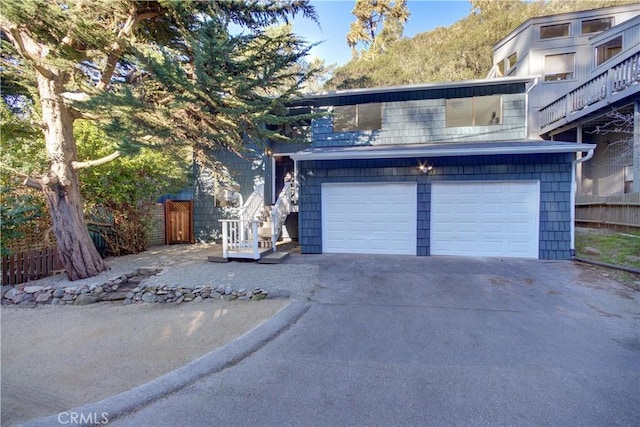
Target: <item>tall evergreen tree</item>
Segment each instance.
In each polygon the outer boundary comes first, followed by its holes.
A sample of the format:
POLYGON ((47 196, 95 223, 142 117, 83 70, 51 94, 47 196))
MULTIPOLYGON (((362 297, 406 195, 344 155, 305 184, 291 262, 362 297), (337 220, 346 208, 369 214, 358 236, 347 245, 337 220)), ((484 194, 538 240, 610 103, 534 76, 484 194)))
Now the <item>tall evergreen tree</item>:
POLYGON ((4 0, 0 16, 0 28, 2 40, 2 98, 12 106, 14 117, 28 124, 32 123, 43 133, 49 166, 48 171, 28 178, 27 183, 42 190, 48 206, 59 251, 68 276, 72 280, 94 276, 107 268, 92 244, 83 215, 78 173, 80 169, 105 163, 119 156, 118 151, 99 159, 79 159, 73 131, 76 119, 90 119, 101 125, 122 148, 133 149, 137 146, 167 147, 191 144, 199 156, 211 147, 225 147, 239 151, 247 139, 260 140, 271 136, 264 123, 279 123, 287 120, 285 103, 308 77, 290 67, 307 53, 309 47, 292 33, 269 35, 265 29, 300 14, 316 21, 315 11, 306 0, 243 0, 223 2, 213 0, 183 2, 168 0, 146 1, 122 0, 4 0), (230 33, 232 23, 245 31, 230 33))
POLYGON ((347 44, 351 47, 354 57, 358 56, 357 46, 362 43, 363 47, 362 51, 374 55, 386 51, 394 43, 402 38, 405 23, 409 18, 410 14, 405 0, 356 0, 355 6, 351 13, 356 17, 356 21, 351 24, 349 33, 347 35, 347 44))

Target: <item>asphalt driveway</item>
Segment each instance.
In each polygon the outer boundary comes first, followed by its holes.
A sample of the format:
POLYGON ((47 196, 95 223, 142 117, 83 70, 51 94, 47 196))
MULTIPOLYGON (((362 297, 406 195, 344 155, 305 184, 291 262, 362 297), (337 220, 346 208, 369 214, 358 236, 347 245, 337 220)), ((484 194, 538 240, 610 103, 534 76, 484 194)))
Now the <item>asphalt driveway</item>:
POLYGON ((142 426, 205 425, 557 425, 640 425, 640 315, 639 294, 608 277, 604 271, 567 262, 511 260, 480 260, 464 258, 361 256, 349 255, 293 256, 289 263, 319 265, 319 283, 312 295, 308 312, 279 336, 234 366, 202 379, 125 417, 111 420, 110 425, 142 426))

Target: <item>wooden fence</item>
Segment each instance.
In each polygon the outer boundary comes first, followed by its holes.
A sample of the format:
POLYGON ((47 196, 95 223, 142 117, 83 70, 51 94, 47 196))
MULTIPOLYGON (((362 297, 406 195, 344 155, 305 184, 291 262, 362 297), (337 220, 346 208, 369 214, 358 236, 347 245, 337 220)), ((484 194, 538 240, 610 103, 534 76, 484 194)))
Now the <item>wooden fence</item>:
POLYGON ((600 196, 578 195, 576 198, 576 222, 597 225, 605 225, 628 227, 636 227, 640 228, 640 193, 631 193, 627 194, 614 196, 600 196))
POLYGON ((45 248, 41 250, 39 249, 21 252, 2 257, 2 285, 15 285, 46 277, 57 271, 63 270, 63 266, 59 260, 56 248, 45 248))

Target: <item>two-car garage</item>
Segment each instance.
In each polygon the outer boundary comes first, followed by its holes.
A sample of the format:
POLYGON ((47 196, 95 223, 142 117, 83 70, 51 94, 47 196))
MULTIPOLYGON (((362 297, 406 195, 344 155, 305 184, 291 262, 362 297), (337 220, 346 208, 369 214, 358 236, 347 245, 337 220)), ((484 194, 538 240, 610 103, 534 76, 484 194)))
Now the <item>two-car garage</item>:
MULTIPOLYGON (((538 258, 540 187, 539 180, 525 181, 447 181, 431 183, 428 229, 430 255, 490 256, 538 258)), ((322 247, 325 253, 397 254, 416 255, 419 225, 426 222, 417 220, 418 204, 417 184, 413 182, 369 183, 323 183, 321 187, 322 247)))

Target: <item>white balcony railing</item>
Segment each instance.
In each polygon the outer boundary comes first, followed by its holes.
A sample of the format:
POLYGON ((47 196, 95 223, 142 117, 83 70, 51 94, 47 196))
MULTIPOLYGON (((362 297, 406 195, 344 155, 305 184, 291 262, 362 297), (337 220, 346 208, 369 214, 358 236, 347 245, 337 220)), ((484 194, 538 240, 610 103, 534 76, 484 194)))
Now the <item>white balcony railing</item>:
POLYGON ((564 119, 570 119, 572 114, 587 110, 590 106, 603 102, 607 103, 612 102, 615 95, 623 92, 632 86, 640 84, 640 51, 625 57, 606 71, 588 81, 552 103, 544 107, 539 111, 540 127, 543 130, 554 123, 564 119))

